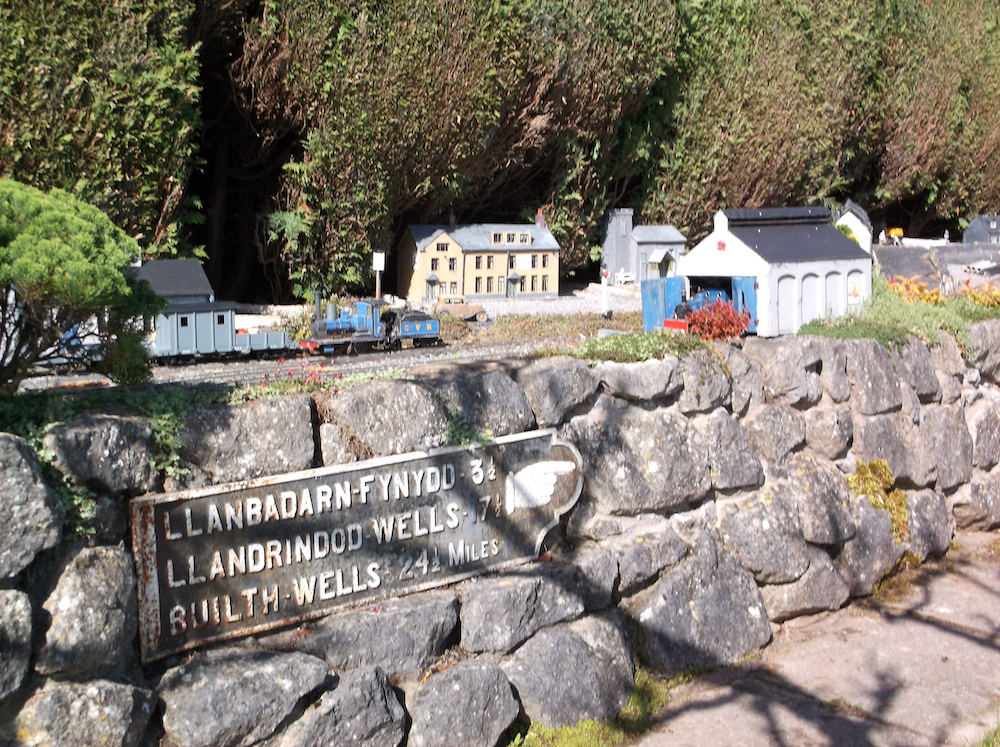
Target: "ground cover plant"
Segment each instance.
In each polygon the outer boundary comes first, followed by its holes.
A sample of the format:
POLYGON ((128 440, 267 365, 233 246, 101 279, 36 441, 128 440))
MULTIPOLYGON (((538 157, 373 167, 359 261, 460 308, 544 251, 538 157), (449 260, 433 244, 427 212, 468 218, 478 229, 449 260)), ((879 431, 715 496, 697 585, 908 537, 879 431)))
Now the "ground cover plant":
POLYGON ((712 348, 698 336, 668 331, 653 331, 611 336, 586 340, 572 351, 572 355, 578 358, 595 361, 611 361, 621 363, 637 362, 654 359, 660 359, 667 355, 680 358, 697 350, 712 348))
POLYGON ((952 335, 963 349, 968 345, 966 330, 970 322, 991 318, 1000 318, 1000 305, 990 305, 994 296, 991 289, 988 293, 966 291, 948 298, 926 291, 926 287, 912 281, 895 280, 891 282, 880 275, 872 274, 872 299, 857 312, 846 314, 835 319, 822 319, 811 322, 800 329, 799 334, 806 335, 810 334, 838 338, 873 338, 886 347, 903 345, 909 335, 914 335, 929 345, 938 341, 938 332, 943 331, 952 335))
POLYGON ((630 744, 651 728, 653 718, 669 704, 671 689, 692 681, 699 671, 692 670, 668 679, 659 677, 639 664, 635 673, 635 686, 627 704, 616 717, 605 723, 588 720, 583 721, 571 727, 550 728, 534 722, 530 727, 517 727, 507 747, 619 747, 630 744))

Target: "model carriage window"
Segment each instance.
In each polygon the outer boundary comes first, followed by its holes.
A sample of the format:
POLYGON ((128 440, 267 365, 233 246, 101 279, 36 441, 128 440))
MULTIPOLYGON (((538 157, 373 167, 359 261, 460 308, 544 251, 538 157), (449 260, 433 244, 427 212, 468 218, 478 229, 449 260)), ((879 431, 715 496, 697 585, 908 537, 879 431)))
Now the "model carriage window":
POLYGON ((180 327, 184 328, 189 326, 189 318, 187 317, 183 317, 183 316, 179 318, 180 327))
POLYGON ((225 316, 222 314, 218 314, 216 318, 217 320, 217 325, 221 326, 225 324, 225 316))

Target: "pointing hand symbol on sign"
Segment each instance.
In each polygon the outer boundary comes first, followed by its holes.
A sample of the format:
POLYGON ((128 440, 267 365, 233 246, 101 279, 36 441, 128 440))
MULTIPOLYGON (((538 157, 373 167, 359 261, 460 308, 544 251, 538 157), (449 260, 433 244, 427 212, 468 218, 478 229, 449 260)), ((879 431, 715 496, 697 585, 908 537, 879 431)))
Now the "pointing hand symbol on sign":
POLYGON ((577 466, 572 462, 566 461, 543 461, 528 466, 513 474, 508 474, 506 481, 506 512, 511 515, 516 508, 535 508, 546 505, 551 501, 558 481, 558 476, 572 473, 577 466))

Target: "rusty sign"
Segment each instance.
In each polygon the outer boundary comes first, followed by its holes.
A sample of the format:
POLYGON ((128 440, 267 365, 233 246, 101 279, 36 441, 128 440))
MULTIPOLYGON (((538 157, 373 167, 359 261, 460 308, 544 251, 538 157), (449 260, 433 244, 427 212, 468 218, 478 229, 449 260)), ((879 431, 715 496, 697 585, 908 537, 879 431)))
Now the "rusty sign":
POLYGON ((148 661, 214 641, 240 636, 327 614, 332 610, 439 586, 537 557, 545 533, 575 504, 582 487, 581 457, 572 445, 558 442, 552 429, 502 438, 487 445, 469 449, 453 447, 177 493, 141 497, 131 501, 133 542, 137 569, 142 659, 148 661))

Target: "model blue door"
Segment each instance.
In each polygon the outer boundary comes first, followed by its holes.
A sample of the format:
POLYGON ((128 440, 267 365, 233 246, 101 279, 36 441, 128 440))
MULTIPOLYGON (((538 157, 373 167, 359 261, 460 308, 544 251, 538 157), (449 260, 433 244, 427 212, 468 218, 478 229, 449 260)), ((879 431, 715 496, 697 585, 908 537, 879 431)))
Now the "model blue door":
POLYGON ((750 324, 747 331, 755 334, 757 330, 757 302, 756 281, 755 277, 733 277, 732 282, 732 293, 734 308, 739 312, 747 311, 750 315, 750 324))
POLYGON ((662 330, 664 320, 673 318, 674 308, 683 301, 684 280, 681 276, 641 280, 641 290, 644 331, 648 332, 657 329, 662 330))

